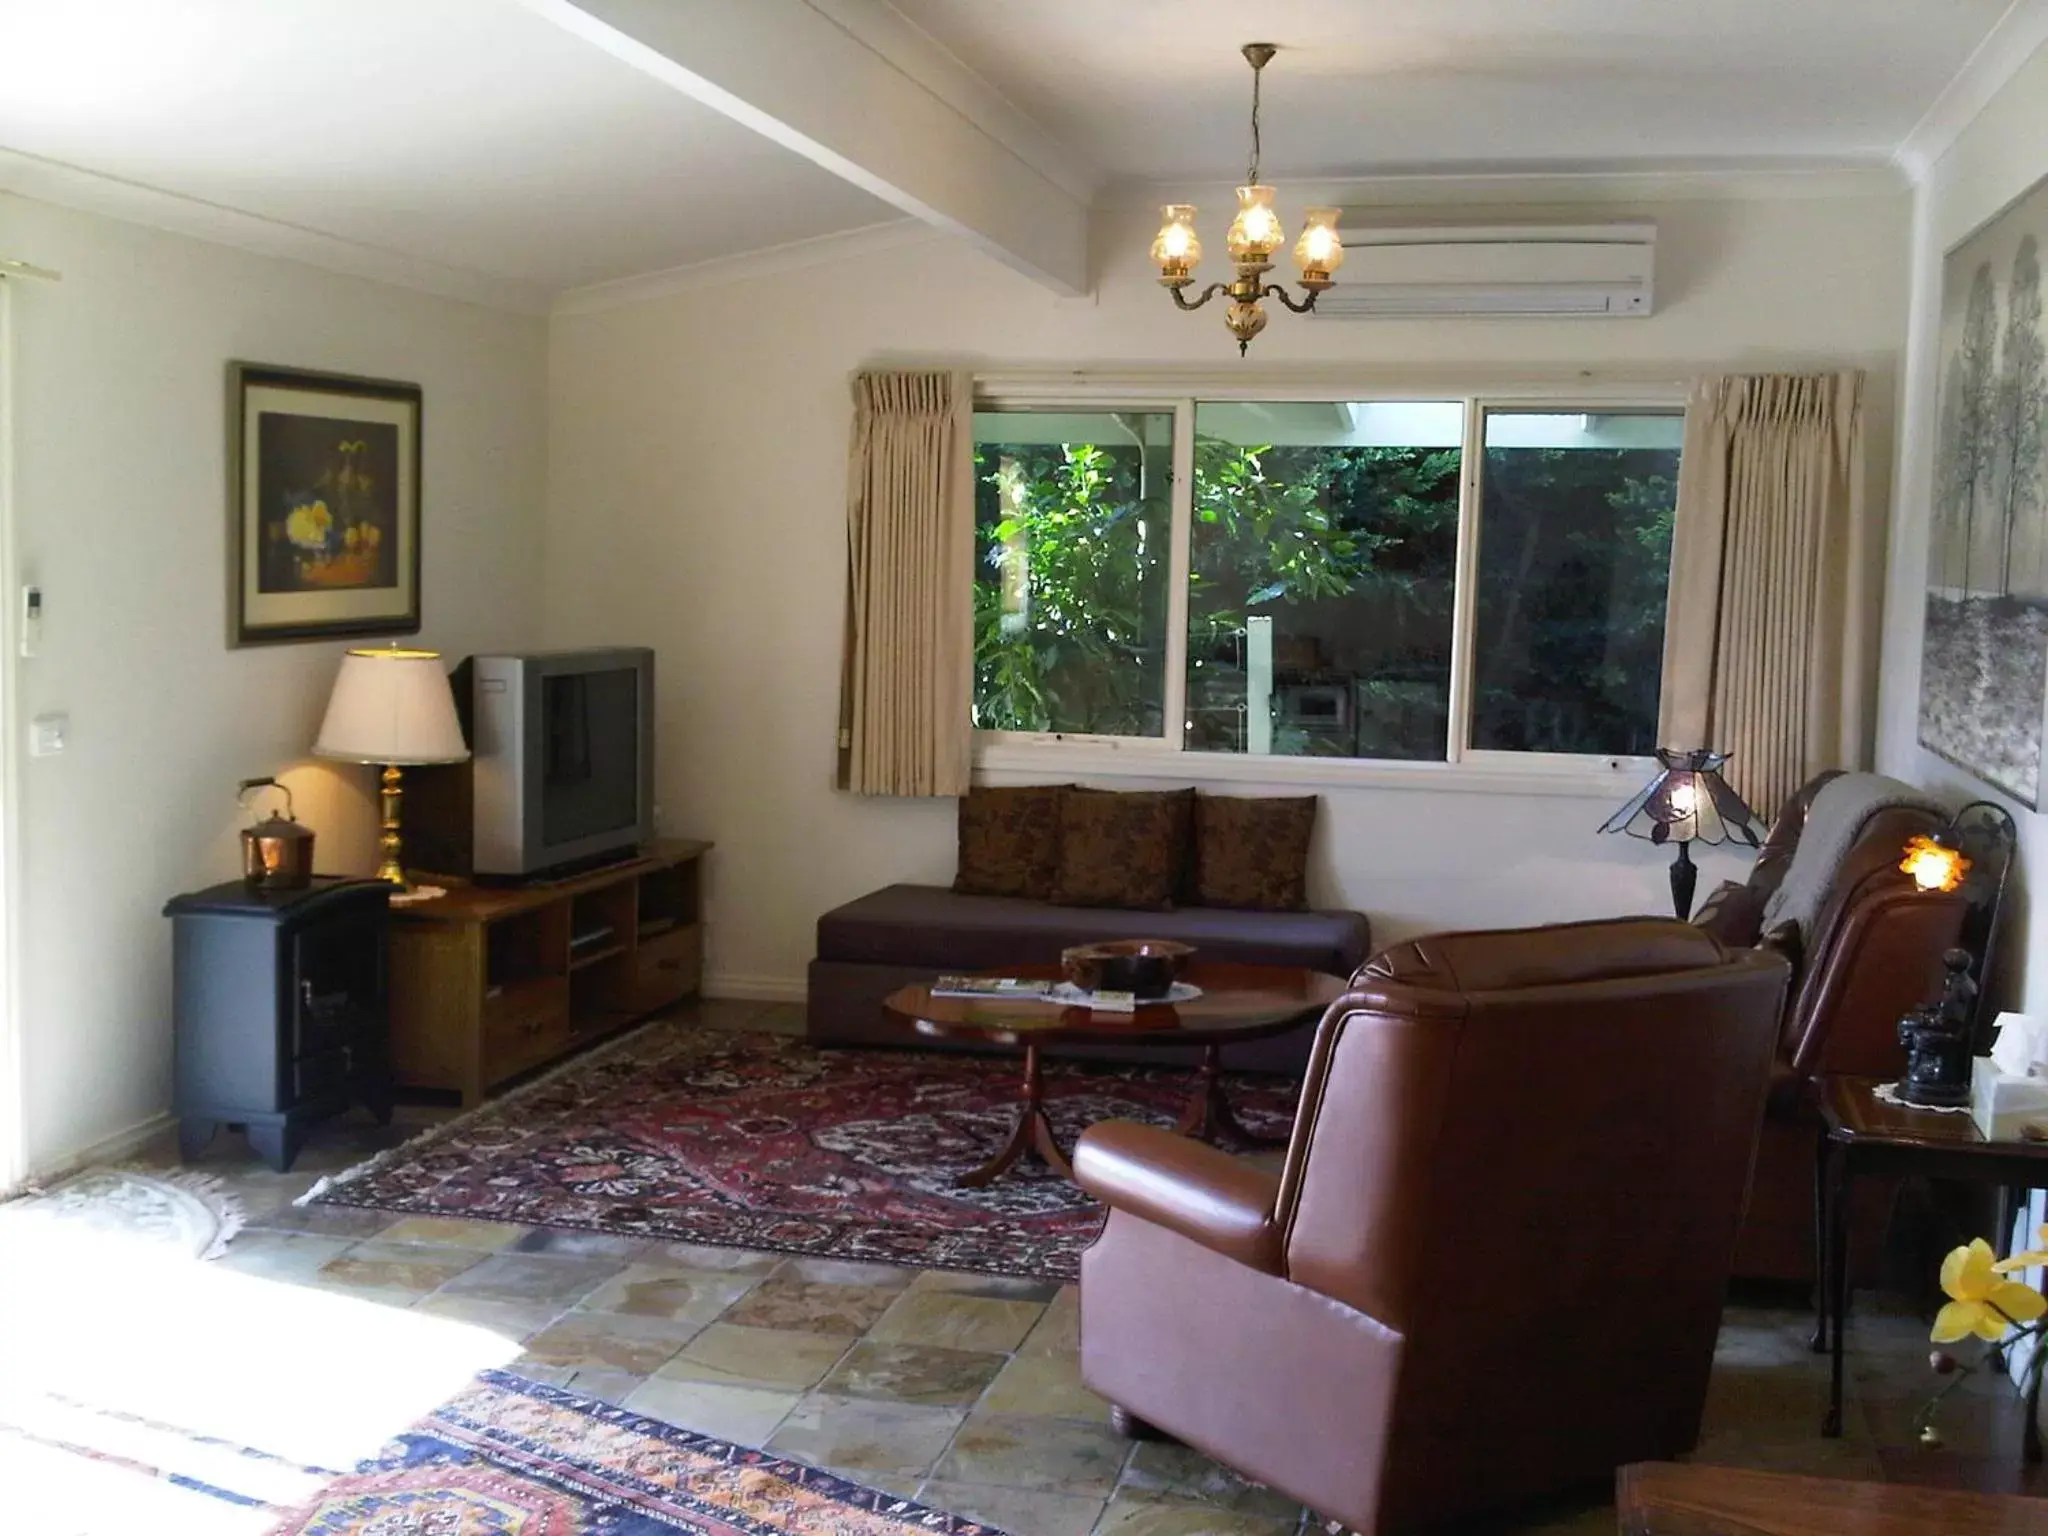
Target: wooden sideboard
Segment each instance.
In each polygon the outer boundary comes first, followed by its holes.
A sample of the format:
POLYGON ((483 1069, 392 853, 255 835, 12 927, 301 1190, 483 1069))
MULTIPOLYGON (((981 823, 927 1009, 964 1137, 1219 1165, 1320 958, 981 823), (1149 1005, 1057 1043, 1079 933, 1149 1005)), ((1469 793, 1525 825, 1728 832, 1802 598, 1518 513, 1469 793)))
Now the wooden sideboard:
POLYGON ((1621 1468, 1617 1476, 1617 1504, 1621 1536, 2039 1536, 2048 1531, 2048 1500, 1903 1485, 1760 1472, 1697 1464, 1641 1463, 1621 1468))
POLYGON ((701 861, 710 843, 669 839, 652 844, 631 860, 552 883, 503 888, 448 881, 446 896, 393 907, 390 941, 390 1033, 394 1078, 401 1087, 457 1091, 467 1108, 493 1089, 697 992, 702 970, 701 861))

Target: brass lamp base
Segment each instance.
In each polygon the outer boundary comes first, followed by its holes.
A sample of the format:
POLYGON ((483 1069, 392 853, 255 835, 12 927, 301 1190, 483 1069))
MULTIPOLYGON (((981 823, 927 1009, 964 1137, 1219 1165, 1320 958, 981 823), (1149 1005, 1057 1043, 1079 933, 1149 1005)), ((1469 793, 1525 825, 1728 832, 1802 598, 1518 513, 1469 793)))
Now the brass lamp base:
POLYGON ((402 789, 400 767, 393 765, 383 767, 380 784, 381 826, 379 843, 381 860, 376 877, 390 883, 402 891, 411 891, 413 887, 402 866, 401 809, 402 789))

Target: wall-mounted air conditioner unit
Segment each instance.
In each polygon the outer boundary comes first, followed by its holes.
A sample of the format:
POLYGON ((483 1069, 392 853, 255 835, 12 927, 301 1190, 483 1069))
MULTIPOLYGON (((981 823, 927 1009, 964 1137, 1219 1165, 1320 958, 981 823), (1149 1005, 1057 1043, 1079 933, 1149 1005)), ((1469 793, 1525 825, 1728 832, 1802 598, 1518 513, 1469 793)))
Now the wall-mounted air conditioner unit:
POLYGON ((1327 319, 1463 316, 1648 316, 1654 309, 1655 224, 1444 226, 1389 228, 1346 222, 1339 227, 1347 258, 1334 287, 1319 296, 1314 314, 1327 319))

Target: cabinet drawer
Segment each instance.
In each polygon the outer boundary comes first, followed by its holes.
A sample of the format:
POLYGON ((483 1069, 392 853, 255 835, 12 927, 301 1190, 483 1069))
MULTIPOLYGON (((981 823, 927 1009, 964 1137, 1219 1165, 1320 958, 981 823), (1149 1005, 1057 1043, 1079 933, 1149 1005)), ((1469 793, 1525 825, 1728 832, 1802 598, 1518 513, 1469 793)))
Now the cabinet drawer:
POLYGON ((681 926, 642 942, 634 953, 633 989, 630 1004, 632 1011, 643 1012, 665 1006, 695 991, 699 983, 701 966, 701 935, 699 927, 693 924, 681 926))
POLYGON ((483 1076, 488 1083, 514 1074, 565 1050, 569 1037, 569 987, 567 977, 547 977, 505 986, 484 999, 482 1018, 483 1076))

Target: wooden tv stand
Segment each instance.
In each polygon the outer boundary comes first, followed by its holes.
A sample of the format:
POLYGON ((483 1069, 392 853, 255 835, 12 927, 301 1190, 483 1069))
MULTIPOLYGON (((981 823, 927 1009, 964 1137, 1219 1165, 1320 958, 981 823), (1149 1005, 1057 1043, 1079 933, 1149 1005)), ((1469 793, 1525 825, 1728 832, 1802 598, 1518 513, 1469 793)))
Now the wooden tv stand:
POLYGON ((391 907, 389 999, 392 1065, 400 1087, 455 1090, 465 1108, 477 1104, 491 1089, 581 1048, 699 990, 702 960, 700 861, 711 843, 667 839, 648 846, 635 858, 551 883, 498 888, 436 878, 449 892, 440 898, 391 907))

